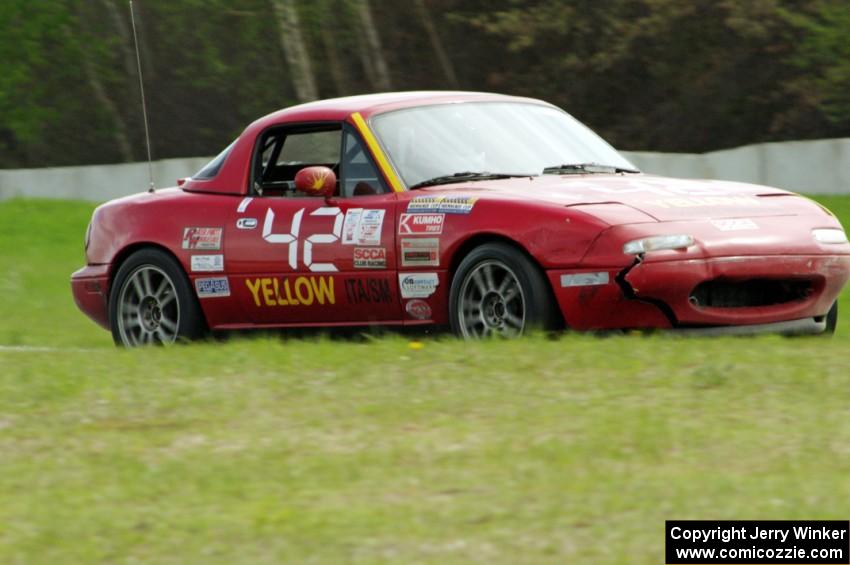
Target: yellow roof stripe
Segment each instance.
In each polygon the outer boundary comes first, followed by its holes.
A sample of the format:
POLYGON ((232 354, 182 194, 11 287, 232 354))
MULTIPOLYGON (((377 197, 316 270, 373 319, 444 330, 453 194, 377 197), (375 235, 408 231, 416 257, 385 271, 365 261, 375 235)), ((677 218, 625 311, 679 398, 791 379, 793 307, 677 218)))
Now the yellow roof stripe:
POLYGON ((394 192, 403 192, 404 188, 401 182, 378 143, 376 139, 363 118, 359 112, 352 113, 352 118, 358 130, 366 142, 371 152, 377 161, 385 177, 389 182, 394 192))

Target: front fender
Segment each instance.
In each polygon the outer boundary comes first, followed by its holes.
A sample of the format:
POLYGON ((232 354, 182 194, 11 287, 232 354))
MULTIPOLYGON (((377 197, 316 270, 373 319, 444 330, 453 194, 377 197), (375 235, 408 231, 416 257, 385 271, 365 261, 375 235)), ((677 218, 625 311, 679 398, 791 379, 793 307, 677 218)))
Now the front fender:
POLYGON ((544 269, 577 265, 594 240, 609 224, 591 214, 566 207, 543 205, 533 202, 522 202, 480 199, 469 214, 447 214, 441 240, 441 266, 451 265, 457 253, 468 247, 470 241, 486 235, 514 242, 529 253, 544 269))

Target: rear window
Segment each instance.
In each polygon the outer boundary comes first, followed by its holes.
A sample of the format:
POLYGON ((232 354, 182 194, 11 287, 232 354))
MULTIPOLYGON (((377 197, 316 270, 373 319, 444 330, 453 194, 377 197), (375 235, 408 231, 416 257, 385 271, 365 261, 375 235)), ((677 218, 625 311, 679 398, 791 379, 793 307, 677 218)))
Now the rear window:
POLYGON ((226 147, 223 151, 207 164, 197 173, 191 177, 194 179, 203 180, 214 178, 217 175, 235 143, 235 139, 231 144, 226 147))

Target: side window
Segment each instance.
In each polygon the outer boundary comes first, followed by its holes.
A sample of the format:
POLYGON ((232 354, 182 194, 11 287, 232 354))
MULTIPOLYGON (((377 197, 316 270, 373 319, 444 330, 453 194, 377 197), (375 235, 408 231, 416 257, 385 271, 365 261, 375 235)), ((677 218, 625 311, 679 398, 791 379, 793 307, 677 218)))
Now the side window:
POLYGON ((320 163, 337 165, 339 160, 340 130, 335 131, 325 131, 306 133, 294 133, 287 136, 277 160, 277 166, 296 165, 310 165, 320 163))
POLYGON ((331 168, 338 177, 340 173, 340 154, 342 130, 338 124, 321 126, 276 128, 264 132, 255 151, 252 177, 254 193, 266 196, 277 196, 300 197, 305 196, 295 191, 294 180, 296 173, 304 167, 320 165, 331 168))
POLYGON ((353 197, 387 193, 388 189, 384 183, 371 157, 366 151, 358 136, 347 128, 344 133, 342 164, 342 175, 340 185, 340 194, 344 197, 353 197))

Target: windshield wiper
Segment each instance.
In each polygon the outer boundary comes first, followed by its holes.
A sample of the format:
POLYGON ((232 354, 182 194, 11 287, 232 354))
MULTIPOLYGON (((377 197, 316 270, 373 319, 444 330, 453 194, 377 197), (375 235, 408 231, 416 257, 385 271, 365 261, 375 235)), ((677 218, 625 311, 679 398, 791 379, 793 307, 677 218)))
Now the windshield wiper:
POLYGON ((586 163, 564 164, 544 168, 542 174, 557 174, 580 173, 639 173, 639 170, 602 164, 593 162, 586 163))
POLYGON ((410 189, 414 189, 429 186, 448 184, 468 181, 487 180, 524 177, 530 177, 535 175, 525 174, 511 174, 483 172, 465 171, 436 177, 422 181, 410 187, 410 189))

